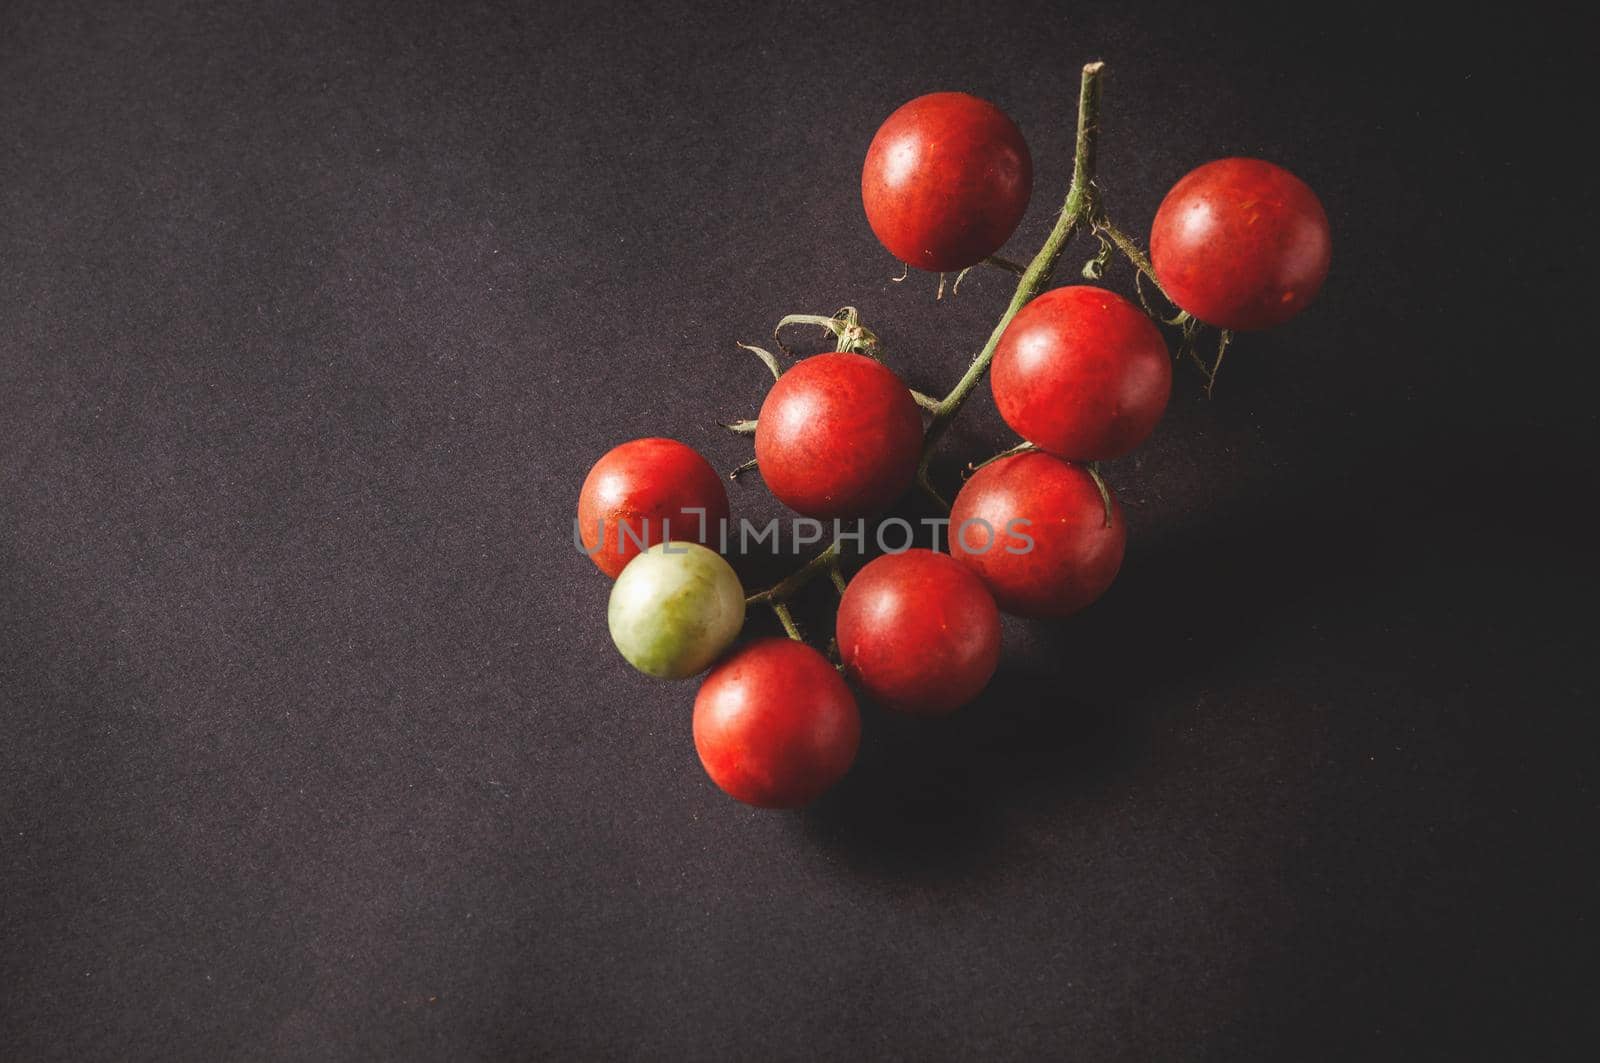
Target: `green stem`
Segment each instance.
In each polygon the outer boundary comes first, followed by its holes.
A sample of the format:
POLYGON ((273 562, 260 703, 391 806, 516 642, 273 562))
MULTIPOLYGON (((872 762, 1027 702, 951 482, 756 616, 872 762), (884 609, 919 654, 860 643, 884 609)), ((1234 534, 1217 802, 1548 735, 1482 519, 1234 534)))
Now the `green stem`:
POLYGON ((1229 330, 1224 329, 1220 331, 1218 348, 1216 357, 1209 370, 1205 392, 1207 399, 1212 398, 1215 384, 1224 357, 1234 334, 1229 330))
POLYGON ((1019 454, 1033 451, 1039 449, 1034 443, 1024 441, 991 456, 982 461, 968 466, 968 474, 975 473, 988 465, 1005 458, 1019 454))
POLYGON ((1155 287, 1167 299, 1166 293, 1155 276, 1152 265, 1145 253, 1132 238, 1118 229, 1102 214, 1094 219, 1093 224, 1096 231, 1104 235, 1155 287))
MULTIPOLYGON (((1176 304, 1161 285, 1154 272, 1152 263, 1134 239, 1115 227, 1103 213, 1098 213, 1092 222, 1095 232, 1109 240, 1129 261, 1139 273, 1136 281, 1148 280, 1167 303, 1176 308, 1176 304)), ((1174 317, 1161 317, 1160 320, 1169 325, 1182 325, 1188 318, 1188 314, 1179 307, 1174 317)), ((1146 308, 1153 316, 1159 316, 1147 303, 1146 308)), ((1139 294, 1143 300, 1142 287, 1139 294)))
POLYGON ((843 597, 847 589, 847 583, 841 571, 837 551, 829 562, 828 570, 831 579, 837 592, 843 597))
POLYGON ((1097 461, 1086 464, 1086 469, 1097 488, 1102 500, 1104 509, 1104 527, 1109 528, 1113 526, 1113 511, 1112 500, 1109 488, 1099 471, 1097 461))
POLYGON ((1001 336, 1018 311, 1046 288, 1070 237, 1093 218, 1097 202, 1094 182, 1102 62, 1092 62, 1083 68, 1081 77, 1074 170, 1063 208, 1049 237, 1026 268, 1008 306, 985 345, 962 378, 940 402, 927 429, 917 475, 918 486, 943 508, 950 508, 931 483, 928 469, 939 439, 988 370, 1001 336))
POLYGON ((770 588, 749 595, 746 599, 746 605, 765 603, 769 604, 785 602, 818 575, 836 568, 839 556, 838 546, 835 542, 814 557, 801 568, 770 588))
POLYGON ((776 600, 768 603, 780 621, 786 633, 790 639, 803 643, 805 641, 787 605, 776 600))

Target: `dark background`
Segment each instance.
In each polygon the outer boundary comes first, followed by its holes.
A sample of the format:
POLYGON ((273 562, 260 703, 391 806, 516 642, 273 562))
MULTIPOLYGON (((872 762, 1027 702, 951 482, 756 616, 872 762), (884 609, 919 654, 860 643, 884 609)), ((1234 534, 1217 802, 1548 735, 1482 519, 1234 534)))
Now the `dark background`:
MULTIPOLYGON (((1088 1059, 1585 1058, 1593 890, 1594 524, 1592 345, 1575 327, 1592 284, 1592 191, 1567 145, 1588 136, 1577 33, 1530 10, 1431 24, 1391 8, 1216 13, 1115 3, 689 6, 297 3, 0 6, 0 1044, 8 1058, 1061 1057, 1088 1059), (734 341, 761 341, 780 314, 858 304, 912 385, 942 391, 980 345, 1012 285, 982 272, 941 303, 927 274, 900 283, 859 212, 859 161, 878 122, 911 95, 959 87, 998 102, 1030 138, 1038 176, 1033 206, 1007 253, 1022 259, 1043 239, 1068 179, 1078 65, 1107 59, 1100 179, 1114 219, 1142 237, 1164 189, 1196 163, 1233 153, 1277 159, 1319 190, 1334 226, 1334 269, 1318 304, 1286 328, 1238 340, 1212 402, 1186 367, 1156 439, 1108 470, 1134 528, 1121 580, 1091 611, 1062 624, 1007 622, 1003 672, 985 699, 944 723, 900 722, 867 705, 863 754, 845 785, 803 814, 757 813, 724 798, 699 769, 689 731, 694 685, 645 680, 612 651, 603 619, 609 583, 568 545, 577 488, 594 458, 632 436, 671 434, 731 468, 750 448, 714 423, 757 411, 765 373, 734 341)), ((1010 443, 984 387, 946 443, 947 469, 1010 443)), ((754 477, 732 488, 735 513, 763 520, 779 510, 754 477)), ((825 634, 825 594, 801 614, 825 634)))

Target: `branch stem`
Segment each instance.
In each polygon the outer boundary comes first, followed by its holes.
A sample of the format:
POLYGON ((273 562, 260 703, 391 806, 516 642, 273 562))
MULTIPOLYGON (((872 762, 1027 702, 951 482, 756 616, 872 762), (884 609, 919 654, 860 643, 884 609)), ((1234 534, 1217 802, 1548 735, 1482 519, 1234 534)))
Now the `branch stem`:
POLYGON ((800 642, 805 641, 799 629, 787 604, 777 601, 773 601, 768 603, 784 628, 785 632, 790 639, 800 642))
POLYGON ((1140 298, 1149 314, 1168 325, 1179 326, 1189 320, 1189 315, 1176 304, 1162 286, 1156 276, 1151 261, 1135 240, 1112 224, 1102 211, 1097 213, 1092 223, 1095 232, 1115 246, 1137 271, 1136 282, 1140 298), (1145 279, 1149 281, 1169 306, 1174 307, 1174 316, 1166 318, 1150 307, 1144 296, 1142 284, 1145 279))
POLYGON ((1096 217, 1093 222, 1094 229, 1105 236, 1129 261, 1147 279, 1153 284, 1163 297, 1171 301, 1155 276, 1151 262, 1145 253, 1132 238, 1117 228, 1103 214, 1096 217))
POLYGON ((847 584, 840 567, 837 551, 833 555, 828 566, 829 575, 838 594, 842 597, 847 589, 847 584))
POLYGON ((815 556, 802 567, 773 586, 750 595, 746 599, 746 604, 783 604, 816 577, 826 572, 836 572, 839 556, 838 546, 835 542, 815 556))

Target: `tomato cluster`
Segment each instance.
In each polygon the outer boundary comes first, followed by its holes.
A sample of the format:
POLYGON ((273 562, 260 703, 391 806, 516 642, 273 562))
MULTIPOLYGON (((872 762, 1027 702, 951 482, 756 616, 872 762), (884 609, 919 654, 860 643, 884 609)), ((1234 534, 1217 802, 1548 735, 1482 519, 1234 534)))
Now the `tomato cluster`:
MULTIPOLYGON (((997 409, 1025 443, 975 469, 951 506, 947 554, 919 548, 879 556, 842 587, 835 625, 837 663, 799 639, 784 605, 776 605, 792 637, 759 639, 736 647, 748 599, 738 576, 716 548, 731 511, 723 480, 696 451, 671 439, 639 439, 614 448, 591 468, 578 501, 578 541, 613 584, 607 618, 617 648, 640 672, 667 679, 706 674, 693 705, 693 736, 701 762, 714 783, 739 801, 766 808, 796 807, 814 799, 848 772, 860 741, 861 717, 851 684, 892 712, 945 715, 978 698, 1001 660, 1001 611, 1025 617, 1064 617, 1082 610, 1107 591, 1121 566, 1126 543, 1124 513, 1093 463, 1126 455, 1153 434, 1172 388, 1172 359, 1161 331, 1140 307, 1101 286, 1075 285, 1044 292, 1016 312, 993 346, 989 381, 997 409)), ((1198 168, 1177 183, 1160 206, 1151 236, 1152 270, 1163 292, 1191 317, 1226 329, 1256 329, 1283 322, 1310 303, 1328 273, 1328 219, 1311 189, 1287 171, 1259 160, 1225 159, 1198 168)), ((862 200, 872 231, 903 262, 927 270, 965 269, 993 255, 1010 236, 1027 207, 1032 178, 1030 153, 1016 125, 992 104, 961 93, 938 93, 911 100, 884 122, 866 154, 862 200)), ((875 357, 853 351, 841 332, 840 350, 802 359, 778 375, 753 426, 757 467, 774 497, 805 517, 852 519, 882 515, 912 486, 926 445, 922 412, 902 379, 875 357)), ((776 589, 751 599, 777 603, 776 589)))

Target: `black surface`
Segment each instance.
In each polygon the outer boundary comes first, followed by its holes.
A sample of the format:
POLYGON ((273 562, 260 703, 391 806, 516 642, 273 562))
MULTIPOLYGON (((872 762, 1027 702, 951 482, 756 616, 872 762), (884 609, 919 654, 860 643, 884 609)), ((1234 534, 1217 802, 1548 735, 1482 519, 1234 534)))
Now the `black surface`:
MULTIPOLYGON (((1592 192, 1565 145, 1586 135, 1571 29, 1530 15, 1452 17, 1453 37, 1392 10, 1223 15, 1104 4, 711 7, 9 3, 0 9, 0 983, 0 1052, 12 1059, 669 1057, 1578 1058, 1593 880, 1593 526, 1573 504, 1594 497, 1591 344, 1565 325, 1588 291, 1592 192), (1164 188, 1199 161, 1240 152, 1283 161, 1320 191, 1334 225, 1335 268, 1318 305, 1285 329, 1239 340, 1210 403, 1188 370, 1154 442, 1108 469, 1134 527, 1124 574, 1103 603, 1068 623, 1007 625, 1003 673, 986 699, 945 723, 904 723, 867 708, 864 753, 845 786, 805 814, 755 813, 724 798, 700 772, 688 730, 693 689, 634 675, 608 645, 605 581, 568 543, 577 485, 604 449, 640 434, 673 434, 729 468, 749 452, 713 422, 756 412, 764 371, 732 341, 760 341, 780 314, 858 304, 914 386, 952 383, 1002 308, 1010 283, 979 273, 940 303, 926 275, 901 283, 859 214, 858 163, 878 120, 913 94, 960 87, 999 102, 1030 137, 1039 179, 1013 258, 1040 242, 1068 178, 1078 65, 1108 59, 1100 177, 1115 218, 1142 235, 1164 188)), ((1009 442, 983 390, 946 446, 952 464, 1009 442)), ((733 488, 735 512, 764 519, 779 510, 754 479, 733 488)))

